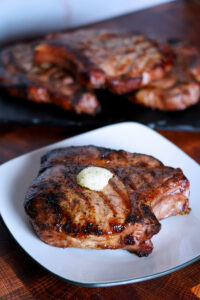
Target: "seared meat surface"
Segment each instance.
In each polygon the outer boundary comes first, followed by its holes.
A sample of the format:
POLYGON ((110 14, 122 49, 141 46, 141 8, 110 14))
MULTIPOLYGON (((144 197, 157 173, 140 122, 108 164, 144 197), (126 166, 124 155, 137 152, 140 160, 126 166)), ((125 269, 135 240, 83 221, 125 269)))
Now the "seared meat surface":
POLYGON ((200 98, 200 58, 199 51, 189 43, 183 42, 162 45, 140 33, 132 32, 97 30, 90 30, 87 29, 64 33, 49 34, 42 40, 27 44, 21 44, 4 49, 0 53, 0 87, 6 90, 11 96, 24 98, 35 102, 52 103, 66 110, 72 110, 79 114, 95 115, 102 109, 92 89, 107 89, 114 93, 124 95, 124 100, 128 99, 133 103, 165 111, 183 110, 198 103, 200 98))
POLYGON ((141 154, 131 153, 121 150, 115 150, 92 146, 80 146, 78 147, 70 147, 52 150, 42 157, 39 173, 26 194, 25 203, 25 209, 38 236, 46 243, 60 247, 73 247, 103 249, 115 249, 122 248, 130 250, 141 256, 145 256, 152 252, 153 246, 150 238, 159 231, 161 226, 158 220, 169 216, 188 212, 188 205, 189 183, 180 169, 175 169, 165 166, 159 161, 153 157, 141 154), (102 191, 93 191, 77 185, 77 176, 79 172, 89 166, 94 166, 106 168, 114 174, 102 191))
POLYGON ((65 110, 72 110, 78 113, 85 113, 90 115, 94 115, 100 111, 100 105, 96 97, 91 91, 85 90, 78 84, 70 74, 61 68, 57 67, 52 64, 41 64, 40 66, 33 63, 34 44, 21 44, 2 50, 0 54, 0 88, 4 89, 12 96, 27 99, 34 102, 45 103, 53 103, 65 110))
POLYGON ((56 34, 49 35, 46 42, 42 43, 36 48, 35 57, 35 62, 54 62, 59 65, 64 67, 74 73, 81 84, 95 89, 108 87, 108 89, 117 94, 123 94, 129 92, 147 84, 154 80, 162 78, 167 71, 169 71, 173 63, 173 58, 172 51, 168 48, 162 49, 153 41, 141 34, 133 32, 110 32, 103 30, 81 30, 70 33, 56 34))
POLYGON ((199 52, 196 48, 191 45, 187 43, 177 43, 173 48, 176 54, 176 61, 174 66, 170 72, 163 78, 159 80, 149 83, 151 84, 141 89, 134 95, 130 95, 129 99, 135 103, 149 107, 155 108, 166 111, 182 110, 186 108, 199 102, 200 96, 200 56, 199 52))

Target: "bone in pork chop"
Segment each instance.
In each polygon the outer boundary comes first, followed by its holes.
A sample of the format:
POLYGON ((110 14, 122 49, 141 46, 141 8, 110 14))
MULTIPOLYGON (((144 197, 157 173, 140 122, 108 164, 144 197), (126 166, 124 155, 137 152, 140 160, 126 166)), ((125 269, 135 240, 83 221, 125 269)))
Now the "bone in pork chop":
POLYGON ((49 152, 42 157, 39 173, 26 195, 25 202, 25 209, 38 236, 46 243, 60 247, 71 247, 101 249, 126 249, 136 253, 140 256, 146 256, 152 252, 153 245, 151 241, 152 236, 159 232, 161 226, 158 220, 174 215, 188 212, 189 183, 181 170, 164 166, 161 162, 151 156, 126 152, 122 150, 118 151, 94 146, 82 146, 57 149, 49 152), (87 166, 104 167, 114 174, 102 191, 94 191, 77 185, 77 175, 87 166))
POLYGON ((83 113, 93 115, 100 111, 100 105, 94 94, 90 91, 82 88, 74 79, 70 74, 61 68, 57 67, 52 64, 42 64, 39 66, 33 63, 34 44, 20 44, 15 46, 2 50, 0 54, 0 87, 6 90, 11 96, 15 97, 24 98, 34 102, 45 103, 53 103, 65 110, 72 110, 78 113, 83 113))
POLYGON ((36 47, 35 56, 35 62, 54 62, 59 65, 64 67, 74 73, 80 83, 88 87, 96 89, 108 87, 108 89, 117 94, 123 94, 129 92, 147 84, 153 80, 162 78, 167 71, 169 71, 173 64, 173 57, 172 52, 169 48, 165 49, 160 49, 156 42, 149 39, 141 34, 133 32, 110 32, 103 30, 81 30, 69 33, 60 33, 47 36, 47 40, 36 47))
POLYGON ((128 98, 134 103, 149 107, 155 108, 166 111, 183 110, 190 106, 198 103, 200 98, 200 56, 199 52, 196 48, 191 45, 187 43, 177 43, 173 48, 176 54, 176 59, 175 64, 171 71, 163 78, 159 80, 152 82, 146 87, 142 88, 135 94, 129 95, 128 98))

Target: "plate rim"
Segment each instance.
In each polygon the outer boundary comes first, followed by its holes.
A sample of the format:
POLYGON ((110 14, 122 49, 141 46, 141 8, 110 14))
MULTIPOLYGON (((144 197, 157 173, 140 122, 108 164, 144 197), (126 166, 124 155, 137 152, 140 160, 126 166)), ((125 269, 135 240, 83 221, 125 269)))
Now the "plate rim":
POLYGON ((80 281, 76 281, 68 279, 57 274, 50 270, 40 263, 34 258, 31 255, 31 254, 24 249, 15 238, 11 231, 10 230, 7 226, 5 221, 1 215, 2 220, 6 227, 9 233, 20 248, 20 249, 25 253, 35 262, 43 269, 52 274, 63 281, 77 286, 84 287, 103 287, 116 286, 134 283, 136 283, 149 280, 158 278, 172 273, 173 272, 180 270, 199 260, 200 259, 200 255, 199 255, 188 261, 176 267, 160 272, 145 276, 146 277, 138 277, 134 279, 120 280, 106 282, 94 283, 85 283, 80 281))
MULTIPOLYGON (((54 146, 70 139, 71 139, 83 136, 84 135, 99 131, 103 129, 108 128, 115 127, 123 125, 136 125, 144 128, 150 131, 151 132, 153 131, 154 134, 163 140, 167 142, 174 147, 183 153, 185 153, 183 154, 200 168, 200 164, 184 151, 175 144, 159 133, 160 132, 155 131, 159 129, 150 128, 152 127, 146 125, 142 123, 130 121, 121 121, 123 122, 119 122, 103 126, 90 130, 84 132, 67 138, 61 140, 54 143, 48 144, 46 145, 27 152, 16 157, 10 159, 1 164, 0 167, 4 166, 6 164, 11 162, 15 160, 31 154, 33 154, 40 150, 44 150, 49 147, 54 146)), ((1 214, 1 210, 0 212, 1 214)))
MULTIPOLYGON (((6 221, 3 217, 0 208, 0 214, 1 218, 7 229, 9 233, 22 250, 35 262, 41 267, 45 270, 52 274, 63 281, 67 282, 71 284, 83 287, 105 287, 122 285, 140 282, 149 280, 161 277, 172 273, 192 264, 200 259, 200 255, 198 255, 189 260, 184 263, 172 268, 159 272, 149 275, 132 279, 119 280, 99 282, 96 283, 71 280, 64 277, 50 270, 38 261, 27 251, 23 247, 17 240, 7 225, 6 221)), ((45 148, 51 147, 59 143, 61 143, 70 139, 76 138, 92 132, 95 132, 109 127, 113 127, 123 125, 138 125, 153 132, 155 134, 172 145, 183 153, 191 160, 200 168, 200 166, 197 162, 181 149, 169 140, 153 129, 143 124, 136 122, 121 122, 109 125, 108 125, 79 134, 62 140, 36 149, 32 151, 26 153, 9 160, 3 163, 0 167, 8 163, 23 157, 37 152, 41 150, 45 150, 45 148)))

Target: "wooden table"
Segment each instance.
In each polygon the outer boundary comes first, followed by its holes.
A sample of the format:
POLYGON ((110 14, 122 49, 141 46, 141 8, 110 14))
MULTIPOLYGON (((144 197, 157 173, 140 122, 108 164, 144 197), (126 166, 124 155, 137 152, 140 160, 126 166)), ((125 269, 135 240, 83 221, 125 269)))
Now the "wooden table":
MULTIPOLYGON (((152 300, 161 299, 200 299, 200 261, 197 262, 183 269, 163 277, 135 284, 131 284, 124 286, 100 288, 84 288, 71 285, 62 281, 44 270, 31 260, 16 243, 9 233, 1 219, 0 220, 0 299, 97 299, 101 300, 112 299, 146 299, 152 300)), ((134 28, 138 30, 142 30, 164 39, 172 32, 174 37, 188 38, 192 40, 200 46, 200 38, 198 25, 200 25, 200 6, 190 2, 177 2, 155 7, 147 11, 143 11, 113 20, 95 25, 98 27, 106 26, 110 27, 119 26, 127 28, 134 28)), ((0 125, 0 163, 37 148, 69 137, 84 131, 84 129, 74 129, 38 127, 30 126, 26 127, 10 125, 6 126, 0 125)), ((161 131, 160 133, 176 144, 198 162, 200 163, 200 132, 161 131)), ((169 244, 169 248, 174 246, 169 244)))

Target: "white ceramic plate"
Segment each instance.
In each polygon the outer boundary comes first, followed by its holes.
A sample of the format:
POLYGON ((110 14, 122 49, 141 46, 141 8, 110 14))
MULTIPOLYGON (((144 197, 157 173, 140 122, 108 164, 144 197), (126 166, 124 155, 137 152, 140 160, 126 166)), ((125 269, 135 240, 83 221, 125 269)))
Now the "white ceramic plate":
POLYGON ((103 286, 116 285, 141 281, 157 277, 179 269, 199 259, 200 255, 200 241, 199 237, 200 221, 200 205, 199 196, 200 174, 200 168, 198 164, 173 144, 152 130, 142 125, 135 123, 121 123, 94 130, 35 151, 12 160, 6 163, 0 167, 0 181, 1 201, 0 210, 4 221, 12 235, 25 251, 36 261, 45 268, 56 275, 75 284, 86 286, 103 286), (101 250, 79 249, 70 248, 66 249, 57 248, 44 243, 36 236, 31 227, 25 214, 23 206, 25 192, 32 181, 37 174, 39 168, 41 155, 53 148, 75 145, 85 145, 92 144, 99 146, 107 147, 152 155, 159 159, 165 164, 174 167, 181 167, 185 174, 189 179, 191 183, 191 188, 190 205, 193 211, 188 215, 172 217, 161 222, 162 226, 161 232, 153 237, 154 249, 152 254, 148 257, 140 258, 124 250, 101 250))

